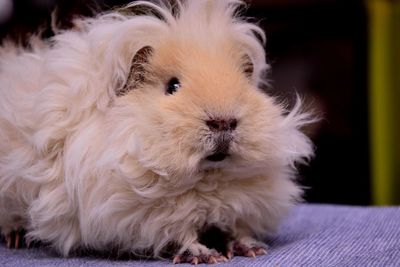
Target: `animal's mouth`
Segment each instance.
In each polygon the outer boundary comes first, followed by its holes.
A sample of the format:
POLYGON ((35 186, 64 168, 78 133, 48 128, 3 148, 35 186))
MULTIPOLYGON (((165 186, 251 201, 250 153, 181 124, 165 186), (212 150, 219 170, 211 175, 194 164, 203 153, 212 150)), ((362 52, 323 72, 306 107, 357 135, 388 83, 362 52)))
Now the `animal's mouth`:
POLYGON ((213 154, 206 156, 206 160, 213 162, 218 162, 222 161, 229 156, 229 152, 230 144, 233 138, 231 134, 228 134, 224 133, 226 134, 221 134, 215 137, 214 142, 215 142, 215 146, 213 151, 212 152, 213 154))
POLYGON ((222 161, 227 157, 229 156, 229 154, 222 152, 217 152, 215 153, 210 155, 206 157, 206 159, 213 162, 217 162, 222 161))

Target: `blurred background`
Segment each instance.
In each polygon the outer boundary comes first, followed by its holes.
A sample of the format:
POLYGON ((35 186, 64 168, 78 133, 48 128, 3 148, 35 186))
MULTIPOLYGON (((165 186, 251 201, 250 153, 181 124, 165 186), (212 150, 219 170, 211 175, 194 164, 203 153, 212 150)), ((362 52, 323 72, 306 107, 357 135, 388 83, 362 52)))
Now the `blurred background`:
MULTIPOLYGON (((296 91, 308 101, 323 118, 320 123, 308 130, 316 146, 316 156, 307 167, 301 167, 300 183, 307 187, 305 198, 308 202, 359 205, 387 205, 400 204, 400 91, 400 1, 385 0, 253 0, 246 14, 255 18, 267 33, 267 57, 272 67, 270 74, 273 88, 267 90, 281 99, 294 99, 296 91)), ((43 29, 43 37, 51 37, 52 32, 49 28, 51 11, 57 6, 60 27, 70 28, 71 18, 77 15, 90 15, 95 10, 103 10, 128 2, 121 0, 90 0, 0 0, 0 39, 11 38, 23 44, 27 34, 36 31, 40 25, 43 29)))

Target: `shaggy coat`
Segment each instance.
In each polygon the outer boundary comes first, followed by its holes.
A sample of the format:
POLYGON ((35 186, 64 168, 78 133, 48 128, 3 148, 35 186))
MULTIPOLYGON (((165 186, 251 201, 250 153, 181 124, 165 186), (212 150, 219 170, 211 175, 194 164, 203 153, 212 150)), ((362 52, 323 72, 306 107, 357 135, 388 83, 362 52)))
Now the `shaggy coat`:
POLYGON ((75 21, 75 28, 57 33, 50 41, 32 40, 31 49, 23 49, 7 43, 0 48, 0 228, 4 235, 20 229, 26 229, 28 239, 45 241, 64 255, 81 248, 105 250, 115 246, 120 251, 139 253, 150 251, 157 258, 171 243, 178 247, 177 255, 187 251, 194 256, 211 253, 199 241, 199 232, 211 226, 229 233, 233 241, 242 242, 252 247, 275 229, 280 220, 300 197, 302 190, 293 180, 296 162, 302 162, 312 155, 312 144, 299 129, 311 121, 309 114, 303 112, 299 100, 291 112, 260 89, 267 67, 263 46, 265 35, 261 29, 240 16, 242 2, 238 0, 181 0, 172 5, 162 2, 134 2, 123 9, 75 21), (229 129, 215 130, 207 122, 233 119, 229 129), (223 158, 211 160, 207 158, 221 151, 223 145, 223 158), (169 92, 172 80, 174 90, 169 92))

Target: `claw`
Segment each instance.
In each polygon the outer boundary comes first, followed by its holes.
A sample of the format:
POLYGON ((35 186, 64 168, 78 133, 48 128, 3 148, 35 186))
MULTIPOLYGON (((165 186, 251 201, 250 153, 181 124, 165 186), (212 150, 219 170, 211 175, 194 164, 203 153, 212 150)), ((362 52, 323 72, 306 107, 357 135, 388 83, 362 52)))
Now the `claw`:
POLYGON ((227 259, 229 259, 229 260, 233 258, 233 251, 228 251, 227 254, 227 259))
POLYGON ((173 259, 173 264, 177 264, 180 263, 180 256, 175 256, 173 259))
POLYGON ((256 252, 255 254, 254 250, 250 249, 246 254, 247 257, 251 257, 255 258, 256 256, 256 252))
POLYGON ((21 236, 20 236, 19 232, 16 232, 15 237, 15 241, 14 245, 15 249, 18 249, 20 244, 20 240, 21 236))
POLYGON ((224 256, 219 257, 221 258, 222 262, 228 262, 228 259, 224 256))
POLYGON ((12 235, 11 233, 9 234, 5 237, 6 241, 6 245, 9 250, 11 247, 12 239, 12 235))
POLYGON ((198 265, 199 261, 198 257, 194 257, 191 263, 191 264, 196 265, 198 265))
POLYGON ((25 240, 25 245, 27 249, 28 247, 28 250, 31 246, 31 241, 25 240))
POLYGON ((210 256, 208 262, 208 263, 212 264, 216 264, 218 262, 216 258, 214 256, 210 256))
POLYGON ((256 255, 266 255, 267 254, 267 250, 263 248, 258 248, 256 251, 256 255))

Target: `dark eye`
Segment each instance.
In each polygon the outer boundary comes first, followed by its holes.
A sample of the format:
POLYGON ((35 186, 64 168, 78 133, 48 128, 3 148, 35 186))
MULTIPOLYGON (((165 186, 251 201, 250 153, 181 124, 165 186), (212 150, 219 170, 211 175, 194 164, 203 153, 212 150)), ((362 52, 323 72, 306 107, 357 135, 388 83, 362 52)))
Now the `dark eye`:
POLYGON ((180 81, 179 82, 178 78, 174 77, 170 79, 167 84, 166 93, 168 94, 172 94, 176 92, 181 86, 180 81))

